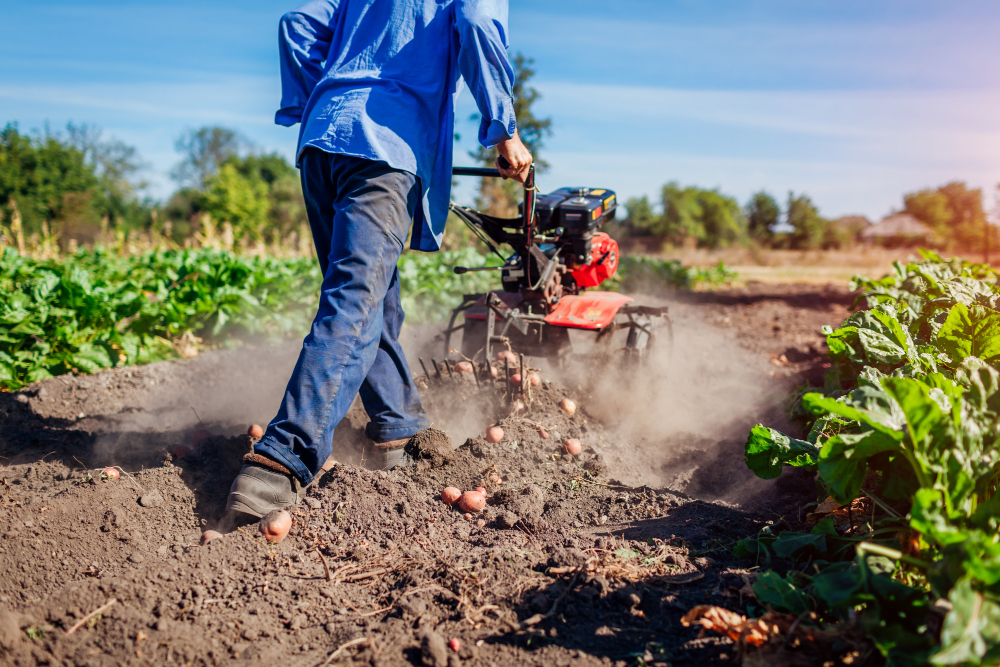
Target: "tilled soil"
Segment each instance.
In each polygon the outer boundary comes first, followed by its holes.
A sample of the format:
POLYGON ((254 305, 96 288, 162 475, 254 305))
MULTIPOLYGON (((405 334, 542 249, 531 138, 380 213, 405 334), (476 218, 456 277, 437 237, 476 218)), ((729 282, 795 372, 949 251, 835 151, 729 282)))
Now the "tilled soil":
POLYGON ((297 351, 291 347, 207 353, 193 361, 111 371, 94 376, 46 380, 0 400, 0 662, 17 665, 208 664, 235 662, 310 665, 348 663, 436 665, 727 664, 735 659, 731 642, 680 626, 679 618, 696 603, 743 609, 752 568, 731 556, 733 542, 779 520, 795 524, 796 508, 814 497, 812 480, 789 472, 772 484, 753 479, 742 464, 742 439, 755 420, 791 430, 781 399, 794 385, 822 381, 822 326, 844 320, 851 298, 841 289, 754 285, 721 293, 687 295, 670 300, 678 336, 670 385, 676 393, 645 395, 631 386, 557 382, 549 371, 515 415, 502 387, 463 376, 420 377, 426 407, 437 429, 412 447, 416 465, 387 472, 363 468, 364 412, 355 408, 336 433, 335 464, 292 512, 296 523, 281 545, 266 545, 252 524, 199 548, 199 535, 217 521, 241 454, 253 445, 242 432, 249 420, 266 421, 297 351), (470 518, 439 500, 444 486, 487 489, 488 506, 470 518), (492 444, 477 435, 495 420, 506 430, 504 440, 492 444), (585 450, 576 458, 561 453, 560 444, 569 437, 580 438, 585 450), (101 467, 121 465, 121 478, 101 481, 101 467), (569 395, 581 405, 571 417, 557 405, 569 395), (688 413, 701 403, 714 403, 709 412, 666 418, 667 412, 688 413), (663 431, 649 414, 649 405, 661 407, 663 431), (280 379, 259 387, 270 367, 280 379))

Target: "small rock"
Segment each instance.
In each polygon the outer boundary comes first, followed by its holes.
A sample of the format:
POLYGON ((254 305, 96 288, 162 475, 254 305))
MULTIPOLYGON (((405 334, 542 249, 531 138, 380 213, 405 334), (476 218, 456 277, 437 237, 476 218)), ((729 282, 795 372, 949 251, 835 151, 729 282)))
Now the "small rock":
POLYGON ((331 622, 324 624, 324 630, 327 634, 332 635, 336 630, 336 625, 331 622))
POLYGON ((141 496, 139 500, 140 505, 148 508, 157 507, 163 504, 164 500, 158 489, 151 489, 141 496))
POLYGON ((128 560, 133 563, 138 564, 142 563, 145 559, 141 553, 136 552, 132 554, 128 557, 128 560))
POLYGON ((259 631, 254 628, 245 628, 242 633, 242 637, 250 641, 255 641, 260 635, 259 631))
POLYGON ((304 614, 298 614, 292 618, 289 624, 289 629, 293 631, 300 630, 306 622, 306 618, 304 614))
POLYGON ((29 400, 28 396, 22 393, 17 393, 19 394, 16 394, 15 400, 20 403, 25 404, 29 402, 29 400))
POLYGON ((313 510, 319 510, 322 506, 321 502, 314 498, 310 497, 306 497, 305 500, 306 504, 313 510))
POLYGON ((693 562, 696 567, 701 570, 706 570, 712 567, 716 563, 712 558, 705 557, 694 558, 693 562))
POLYGON ((425 629, 421 644, 421 650, 422 662, 425 667, 448 667, 448 661, 449 655, 446 641, 441 635, 430 629, 425 629))

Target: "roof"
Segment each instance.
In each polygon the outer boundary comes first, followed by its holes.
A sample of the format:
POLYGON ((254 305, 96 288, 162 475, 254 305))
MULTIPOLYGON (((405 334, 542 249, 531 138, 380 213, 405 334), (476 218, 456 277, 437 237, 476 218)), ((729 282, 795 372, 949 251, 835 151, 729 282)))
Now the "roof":
POLYGON ((909 238, 931 238, 934 234, 932 230, 912 215, 905 213, 897 213, 886 217, 860 232, 859 237, 864 240, 872 240, 882 238, 904 237, 909 238))
POLYGON ((863 230, 870 228, 872 225, 871 221, 866 217, 861 215, 847 215, 833 220, 832 224, 839 229, 852 234, 856 234, 863 230))

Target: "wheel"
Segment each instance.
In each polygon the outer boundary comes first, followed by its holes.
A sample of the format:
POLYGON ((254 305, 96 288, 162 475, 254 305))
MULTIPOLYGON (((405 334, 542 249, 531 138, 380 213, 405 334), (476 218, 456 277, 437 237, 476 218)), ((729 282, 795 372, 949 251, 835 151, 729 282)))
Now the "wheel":
POLYGON ((616 316, 612 324, 599 337, 599 341, 610 361, 615 361, 626 368, 646 367, 655 356, 659 362, 669 363, 673 350, 673 334, 672 323, 666 312, 656 312, 660 309, 637 308, 623 309, 616 316))

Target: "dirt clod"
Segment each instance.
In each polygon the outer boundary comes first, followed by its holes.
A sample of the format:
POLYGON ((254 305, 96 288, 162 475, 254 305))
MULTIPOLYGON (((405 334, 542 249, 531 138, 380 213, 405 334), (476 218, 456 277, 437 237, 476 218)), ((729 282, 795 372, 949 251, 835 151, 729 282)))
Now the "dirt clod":
POLYGON ((450 437, 442 431, 434 428, 428 428, 418 433, 410 439, 406 446, 409 454, 416 460, 429 462, 432 468, 442 467, 451 461, 453 457, 452 443, 450 437))
POLYGON ((138 503, 144 507, 151 508, 159 507, 164 503, 164 499, 159 490, 154 488, 148 491, 141 496, 138 503))
POLYGON ((445 639, 439 634, 431 629, 424 629, 421 644, 421 652, 422 662, 425 667, 448 667, 448 648, 445 639))

